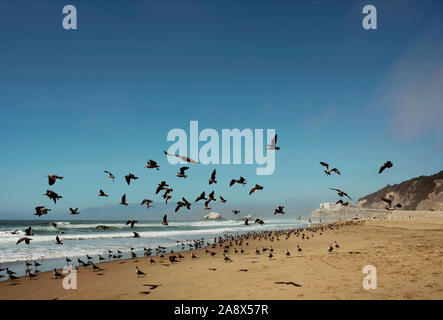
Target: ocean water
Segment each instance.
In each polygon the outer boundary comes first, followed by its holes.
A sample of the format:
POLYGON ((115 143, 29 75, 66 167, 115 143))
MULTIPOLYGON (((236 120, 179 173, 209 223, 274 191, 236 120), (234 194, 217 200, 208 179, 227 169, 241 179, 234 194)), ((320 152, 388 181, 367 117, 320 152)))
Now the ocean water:
MULTIPOLYGON (((133 229, 125 225, 125 221, 56 221, 57 227, 53 227, 48 220, 31 221, 7 220, 0 220, 0 268, 8 267, 20 276, 25 274, 25 261, 32 262, 36 259, 41 265, 38 270, 45 271, 66 266, 65 257, 73 258, 73 262, 77 262, 77 256, 86 261, 86 254, 94 257, 93 262, 98 264, 97 257, 100 253, 104 258, 108 258, 107 249, 116 251, 118 249, 124 253, 122 259, 129 257, 130 247, 134 248, 138 256, 143 256, 143 247, 149 247, 154 248, 159 245, 174 249, 174 251, 181 250, 181 242, 204 238, 205 242, 213 242, 213 238, 226 234, 239 234, 251 231, 257 231, 287 229, 300 227, 308 225, 307 220, 287 219, 283 217, 265 219, 265 225, 253 224, 246 226, 242 220, 233 220, 211 221, 204 220, 178 221, 168 221, 169 225, 164 227, 159 221, 140 221, 136 223, 133 229), (17 240, 24 235, 24 229, 31 227, 34 233, 31 243, 27 245, 23 242, 16 245, 17 240), (62 239, 63 244, 58 246, 55 242, 56 234, 62 239), (97 229, 96 225, 105 225, 111 228, 107 230, 97 229), (133 231, 140 234, 142 238, 133 238, 133 231), (15 235, 10 232, 19 230, 15 235)), ((5 272, 1 272, 0 280, 6 280, 5 272)), ((30 271, 35 271, 33 266, 30 271)))

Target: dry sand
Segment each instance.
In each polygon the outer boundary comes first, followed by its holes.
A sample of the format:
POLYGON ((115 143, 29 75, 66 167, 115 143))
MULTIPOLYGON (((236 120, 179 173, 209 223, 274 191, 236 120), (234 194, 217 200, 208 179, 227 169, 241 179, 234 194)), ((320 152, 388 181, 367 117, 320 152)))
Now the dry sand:
POLYGON ((89 268, 80 267, 78 274, 78 290, 63 290, 61 279, 55 280, 51 272, 42 273, 35 279, 21 278, 0 283, 0 299, 281 299, 443 299, 443 216, 439 214, 410 219, 406 215, 397 214, 396 219, 368 221, 356 226, 349 226, 316 234, 308 240, 291 236, 289 241, 280 236, 280 241, 249 241, 248 247, 243 242, 244 254, 235 254, 232 248, 228 255, 234 262, 224 262, 221 248, 213 249, 218 253, 212 257, 203 250, 194 251, 198 258, 191 260, 189 252, 182 253, 185 257, 182 261, 172 264, 166 259, 153 258, 158 262, 151 265, 146 257, 127 260, 106 262, 98 265, 104 270, 94 272, 89 268), (365 276, 362 271, 365 264, 377 267, 377 289, 367 290, 363 288, 362 281, 365 276), (274 258, 268 258, 267 253, 255 254, 255 248, 270 247, 274 248, 274 258), (328 253, 327 246, 336 240, 341 247, 328 253), (136 277, 135 265, 144 271, 146 276, 136 277), (275 282, 293 282, 301 286, 279 284, 275 282), (292 255, 286 258, 284 251, 287 247, 292 255), (299 253, 296 249, 297 244, 304 250, 299 253))

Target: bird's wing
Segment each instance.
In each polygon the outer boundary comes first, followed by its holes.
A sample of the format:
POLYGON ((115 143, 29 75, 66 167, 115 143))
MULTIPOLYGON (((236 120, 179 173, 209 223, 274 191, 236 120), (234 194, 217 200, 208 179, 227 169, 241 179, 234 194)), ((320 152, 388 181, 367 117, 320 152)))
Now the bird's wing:
POLYGON ((321 161, 323 162, 320 162, 321 165, 326 167, 328 169, 329 168, 329 164, 325 162, 321 161))
POLYGON ((379 174, 383 172, 386 167, 385 163, 384 165, 380 167, 379 172, 379 174))
POLYGON ((130 177, 131 176, 127 175, 126 174, 125 179, 128 185, 130 184, 130 177))
POLYGON ((214 180, 215 180, 216 174, 216 169, 214 169, 211 175, 211 179, 214 180))
POLYGON ((126 202, 126 197, 125 193, 122 197, 122 201, 123 203, 126 202))
POLYGON ((232 179, 230 183, 230 187, 231 186, 237 181, 234 179, 232 179))

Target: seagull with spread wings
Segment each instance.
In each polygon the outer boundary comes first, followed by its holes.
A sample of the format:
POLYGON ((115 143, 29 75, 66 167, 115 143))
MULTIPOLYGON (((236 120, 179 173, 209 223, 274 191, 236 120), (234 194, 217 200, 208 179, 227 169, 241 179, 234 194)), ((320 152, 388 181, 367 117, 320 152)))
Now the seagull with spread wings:
POLYGON ((199 164, 200 163, 186 156, 183 156, 175 154, 171 154, 166 151, 164 151, 164 154, 168 156, 173 156, 179 158, 184 161, 187 162, 195 164, 199 164))
POLYGON ((332 190, 337 191, 338 195, 341 197, 345 196, 347 197, 351 200, 352 200, 351 196, 350 198, 348 194, 343 191, 339 189, 331 188, 328 189, 332 190))
POLYGON ((271 144, 267 145, 267 149, 270 150, 280 150, 280 147, 276 146, 277 140, 277 134, 276 134, 271 142, 271 144))

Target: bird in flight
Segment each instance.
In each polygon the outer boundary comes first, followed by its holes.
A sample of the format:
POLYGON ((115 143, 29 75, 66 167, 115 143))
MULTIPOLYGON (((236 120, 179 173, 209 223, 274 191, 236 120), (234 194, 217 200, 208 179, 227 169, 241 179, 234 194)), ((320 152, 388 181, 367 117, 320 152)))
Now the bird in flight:
POLYGON ((388 204, 387 205, 385 209, 388 210, 392 211, 393 210, 398 209, 396 208, 400 208, 403 206, 399 203, 398 203, 394 206, 392 206, 393 199, 392 201, 392 199, 383 197, 383 198, 380 199, 388 204))
POLYGON ((98 195, 99 196, 104 197, 108 197, 108 195, 104 193, 105 192, 101 189, 100 188, 98 195))
POLYGON ((135 224, 135 223, 139 222, 136 220, 128 220, 126 223, 126 225, 130 224, 131 228, 133 228, 135 224))
POLYGON ((241 179, 236 180, 238 179, 232 179, 230 183, 230 187, 234 185, 236 183, 244 185, 247 183, 246 179, 242 177, 239 178, 241 179))
POLYGON ((64 243, 62 241, 57 235, 55 240, 56 244, 61 245, 64 243))
POLYGON ((53 174, 49 174, 45 176, 49 178, 48 179, 49 185, 54 185, 57 179, 62 180, 64 179, 62 178, 64 177, 53 174))
POLYGON ((43 195, 53 200, 55 204, 57 200, 62 198, 63 197, 59 195, 55 192, 51 190, 47 190, 45 194, 43 195))
POLYGON ((154 201, 149 199, 145 199, 141 202, 141 206, 142 205, 146 204, 148 210, 151 206, 151 203, 154 201))
POLYGON ((201 200, 207 200, 206 196, 205 198, 205 193, 204 191, 196 198, 195 202, 197 202, 201 200))
POLYGON ((115 181, 115 177, 112 173, 108 171, 103 171, 108 174, 108 178, 113 179, 111 180, 115 181))
POLYGON ((69 208, 70 212, 70 214, 74 215, 79 214, 79 209, 78 208, 74 209, 73 208, 69 208))
POLYGON ((166 181, 161 181, 160 185, 159 183, 157 189, 156 188, 156 193, 157 195, 160 191, 166 189, 164 188, 170 185, 166 184, 166 181))
POLYGON ((179 201, 177 202, 177 206, 175 210, 176 213, 180 208, 182 208, 184 205, 189 210, 191 206, 191 203, 189 202, 183 197, 182 200, 184 201, 179 201))
POLYGON ((280 150, 280 147, 276 146, 277 140, 277 134, 276 134, 271 142, 271 144, 267 145, 267 149, 270 150, 280 150))
POLYGON ((124 194, 121 199, 121 200, 120 204, 123 205, 128 206, 128 203, 126 201, 126 194, 124 194))
POLYGON ((167 219, 167 215, 165 214, 163 218, 162 225, 168 225, 167 219))
POLYGON ((333 172, 339 175, 341 175, 340 171, 336 168, 330 169, 329 171, 329 164, 325 162, 321 161, 323 162, 320 162, 321 165, 326 167, 326 170, 323 171, 327 174, 325 175, 331 175, 331 172, 333 172))
POLYGON ((336 204, 340 204, 339 203, 344 206, 348 206, 350 203, 349 202, 345 202, 341 199, 337 201, 336 204))
POLYGON ((128 185, 130 185, 130 183, 131 179, 135 181, 135 180, 139 178, 134 175, 135 174, 130 173, 129 174, 125 176, 125 179, 128 185))
POLYGON ((39 207, 35 207, 35 211, 34 215, 39 216, 39 217, 48 213, 48 211, 51 211, 51 209, 47 208, 44 207, 46 206, 37 206, 39 207))
POLYGON ((278 214, 282 214, 286 213, 283 211, 284 207, 284 206, 278 206, 278 207, 276 210, 275 208, 274 215, 278 214))
POLYGON ((216 178, 216 169, 214 169, 211 175, 211 178, 207 181, 209 181, 209 185, 211 185, 213 183, 217 183, 216 178))
POLYGON ((351 200, 353 199, 351 198, 350 198, 348 194, 343 191, 339 189, 331 188, 328 189, 332 190, 337 191, 338 195, 341 197, 345 196, 349 198, 351 200))
POLYGON ((232 211, 235 215, 236 214, 240 213, 240 210, 234 210, 232 211))
POLYGON ((30 242, 32 239, 28 237, 22 237, 15 243, 18 244, 22 242, 26 243, 28 246, 30 243, 30 242))
POLYGON ((264 223, 264 221, 260 219, 257 218, 254 223, 259 223, 257 224, 263 225, 264 223))
POLYGON ((157 163, 157 162, 151 159, 148 161, 147 162, 147 166, 146 164, 145 168, 153 169, 154 168, 158 170, 159 170, 160 166, 157 163))
POLYGON ((177 177, 185 178, 188 177, 185 173, 185 171, 189 169, 189 167, 181 167, 179 170, 178 174, 177 172, 177 177))
POLYGON ((187 162, 195 164, 199 164, 200 163, 186 156, 182 156, 175 154, 171 154, 165 151, 164 150, 164 154, 168 156, 173 156, 179 158, 184 161, 187 162))
POLYGON ((221 196, 219 196, 220 200, 218 200, 222 203, 226 203, 228 201, 226 200, 221 196))
POLYGON ((212 209, 211 208, 210 209, 209 204, 211 200, 210 198, 209 200, 205 201, 205 205, 203 209, 208 210, 212 209))
POLYGON ((385 169, 390 168, 394 165, 393 164, 391 161, 388 161, 386 162, 381 166, 379 170, 379 174, 381 174, 385 169))
POLYGON ((250 190, 249 195, 252 195, 255 191, 259 190, 263 190, 263 186, 261 186, 257 184, 250 190))

